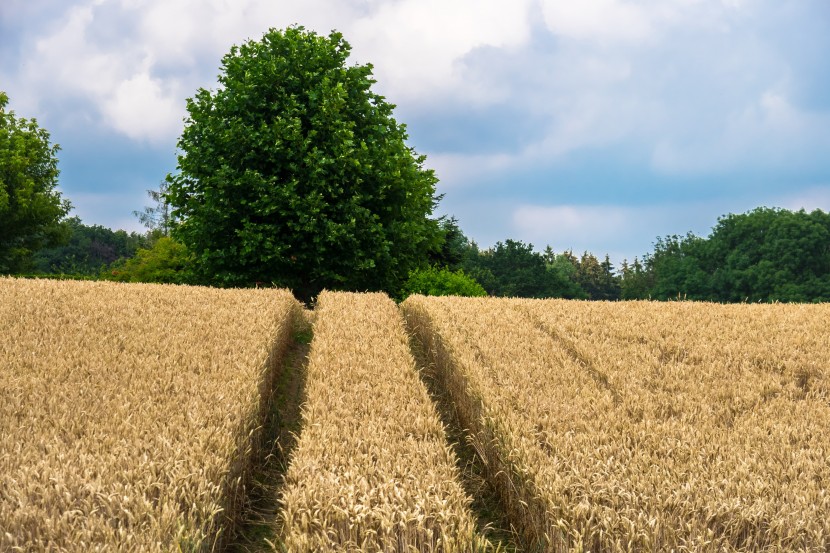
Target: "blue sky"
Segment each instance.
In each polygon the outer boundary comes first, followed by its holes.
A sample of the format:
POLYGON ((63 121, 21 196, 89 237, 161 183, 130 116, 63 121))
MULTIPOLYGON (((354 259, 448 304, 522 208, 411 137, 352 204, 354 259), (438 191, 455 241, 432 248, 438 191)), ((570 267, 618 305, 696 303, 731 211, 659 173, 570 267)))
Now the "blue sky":
POLYGON ((455 214, 466 234, 485 247, 510 237, 553 249, 609 253, 615 262, 651 251, 655 237, 691 231, 707 235, 719 215, 765 206, 830 210, 830 2, 821 0, 355 0, 2 0, 0 7, 0 83, 17 115, 36 118, 60 145, 61 189, 85 223, 141 230, 132 212, 147 204, 146 192, 175 169, 176 140, 181 132, 185 102, 199 87, 214 88, 220 60, 233 44, 260 37, 269 28, 300 24, 323 34, 337 28, 353 46, 353 62, 374 64, 377 90, 397 106, 396 117, 408 126, 411 143, 436 171, 444 197, 438 214, 455 214))

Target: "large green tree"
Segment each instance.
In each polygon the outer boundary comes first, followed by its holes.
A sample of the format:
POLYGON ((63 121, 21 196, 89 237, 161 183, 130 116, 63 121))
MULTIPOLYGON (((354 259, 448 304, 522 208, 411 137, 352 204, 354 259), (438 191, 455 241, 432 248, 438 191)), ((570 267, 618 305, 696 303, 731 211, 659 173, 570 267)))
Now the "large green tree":
POLYGON ((440 248, 441 236, 437 221, 429 218, 437 202, 435 174, 423 166, 425 159, 407 145, 405 127, 393 118, 393 106, 372 90, 372 65, 346 65, 351 47, 337 31, 325 37, 300 27, 268 31, 261 39, 236 46, 223 58, 218 91, 199 90, 187 103, 188 116, 179 144, 178 172, 168 177, 168 198, 179 221, 174 233, 194 255, 200 276, 215 284, 242 286, 262 281, 292 288, 299 297, 308 300, 323 288, 397 291, 412 269, 425 264, 429 252, 440 248))
POLYGON ((48 131, 39 127, 35 119, 18 118, 13 111, 7 111, 8 97, 4 92, 0 92, 0 273, 15 273, 30 270, 32 254, 41 248, 59 244, 67 238, 68 230, 61 222, 70 209, 69 201, 64 200, 56 189, 59 175, 57 155, 58 145, 51 145, 48 131))

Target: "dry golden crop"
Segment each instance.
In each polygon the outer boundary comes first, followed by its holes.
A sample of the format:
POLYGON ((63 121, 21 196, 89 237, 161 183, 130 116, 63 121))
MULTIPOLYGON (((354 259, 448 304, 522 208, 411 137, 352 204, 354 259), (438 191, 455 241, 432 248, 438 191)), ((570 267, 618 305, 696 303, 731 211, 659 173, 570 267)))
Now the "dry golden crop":
POLYGON ((830 431, 830 331, 830 306, 732 305, 633 302, 621 303, 411 297, 402 305, 409 324, 427 346, 462 419, 489 467, 510 517, 528 547, 551 551, 830 551, 830 431))
POLYGON ((228 290, 157 285, 0 279, 0 551, 195 551, 218 549, 235 522, 258 438, 275 369, 291 337, 294 322, 302 310, 288 291, 228 290))
POLYGON ((393 302, 383 294, 324 293, 318 299, 307 375, 307 399, 303 409, 303 429, 288 469, 281 517, 287 551, 470 551, 485 547, 485 542, 476 537, 469 499, 458 482, 459 475, 440 420, 417 373, 400 313, 393 302))

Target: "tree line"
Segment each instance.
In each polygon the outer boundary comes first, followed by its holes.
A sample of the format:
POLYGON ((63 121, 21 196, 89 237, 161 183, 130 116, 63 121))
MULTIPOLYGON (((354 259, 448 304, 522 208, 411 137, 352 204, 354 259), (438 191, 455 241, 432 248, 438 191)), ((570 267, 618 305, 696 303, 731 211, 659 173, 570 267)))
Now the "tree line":
POLYGON ((548 246, 541 252, 534 251, 532 245, 509 239, 483 250, 464 236, 454 220, 443 223, 448 238, 446 247, 434 261, 452 271, 459 271, 479 282, 489 295, 537 298, 551 297, 597 300, 692 300, 722 302, 830 302, 830 214, 818 209, 811 212, 760 207, 747 213, 726 215, 719 218, 708 238, 690 233, 657 238, 652 252, 614 267, 607 254, 601 259, 587 251, 578 256, 571 251, 556 253, 548 246))
MULTIPOLYGON (((615 267, 607 255, 601 258, 586 251, 577 256, 571 251, 555 252, 549 247, 537 252, 530 243, 508 239, 484 250, 464 235, 455 218, 437 220, 442 237, 440 247, 432 251, 420 267, 411 271, 401 288, 385 290, 398 299, 414 293, 595 300, 694 300, 724 302, 830 302, 830 214, 818 210, 811 212, 758 207, 749 213, 721 216, 709 236, 675 235, 657 239, 651 252, 615 267)), ((146 233, 114 231, 99 225, 85 225, 75 216, 64 220, 66 243, 34 251, 24 274, 117 280, 131 282, 201 283, 193 268, 193 257, 182 243, 169 236, 161 222, 144 219, 150 227, 146 233)))
POLYGON ((720 218, 709 236, 705 238, 689 233, 684 236, 669 236, 656 241, 653 252, 630 264, 623 264, 620 271, 622 299, 682 299, 726 302, 830 302, 830 214, 820 210, 810 212, 761 207, 744 214, 730 214, 720 218))

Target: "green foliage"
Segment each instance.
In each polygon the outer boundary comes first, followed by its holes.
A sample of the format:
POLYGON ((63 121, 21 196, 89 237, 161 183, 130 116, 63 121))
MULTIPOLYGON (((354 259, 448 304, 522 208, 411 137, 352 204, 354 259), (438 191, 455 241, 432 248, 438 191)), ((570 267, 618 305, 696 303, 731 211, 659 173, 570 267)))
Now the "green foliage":
POLYGON ((587 295, 572 278, 571 268, 560 265, 569 261, 557 262, 554 255, 550 263, 546 263, 546 258, 534 251, 532 245, 509 239, 504 242, 498 242, 494 248, 481 252, 475 247, 473 253, 465 258, 464 267, 465 272, 480 282, 487 292, 492 295, 507 297, 518 297, 539 298, 552 297, 583 298, 587 295))
POLYGON ((535 252, 532 245, 509 239, 486 251, 480 251, 474 243, 468 244, 461 264, 465 272, 480 282, 490 295, 514 297, 613 300, 620 299, 620 281, 608 256, 601 262, 592 254, 585 252, 581 258, 577 258, 569 250, 557 255, 548 245, 542 254, 535 252))
POLYGON ((16 273, 31 270, 32 253, 43 247, 58 245, 67 239, 67 229, 60 222, 70 210, 70 205, 56 189, 59 175, 57 155, 59 145, 51 145, 49 133, 38 126, 36 119, 16 118, 14 111, 6 111, 8 96, 0 91, 0 273, 16 273))
POLYGON ((480 257, 480 263, 483 269, 487 270, 494 277, 488 284, 492 287, 487 290, 491 295, 514 297, 544 297, 549 295, 547 288, 548 273, 542 258, 534 252, 531 244, 526 245, 520 241, 508 239, 503 243, 498 241, 495 247, 483 253, 480 257))
POLYGON ((568 299, 588 299, 588 294, 580 283, 580 262, 569 250, 560 254, 555 254, 549 246, 547 246, 543 255, 548 272, 553 273, 557 290, 556 297, 560 297, 568 299))
POLYGON ((471 248, 471 243, 461 230, 455 217, 441 218, 439 221, 439 229, 441 234, 442 240, 440 247, 429 255, 431 265, 446 268, 455 271, 461 268, 468 250, 471 248))
POLYGON ((216 92, 200 89, 187 103, 188 117, 179 144, 178 174, 168 176, 168 200, 180 222, 173 233, 194 255, 200 279, 214 284, 243 286, 262 281, 292 288, 300 298, 308 300, 322 289, 377 290, 397 291, 410 272, 426 263, 428 253, 438 248, 442 240, 437 221, 429 218, 437 202, 434 173, 422 167, 426 159, 407 146, 405 128, 392 117, 393 106, 372 91, 371 65, 345 65, 351 48, 338 32, 323 37, 299 27, 268 31, 261 40, 234 46, 221 62, 220 87, 216 92))
POLYGON ((674 235, 662 239, 658 238, 655 245, 655 250, 649 259, 653 282, 650 295, 656 299, 691 299, 700 300, 711 299, 711 285, 710 278, 703 269, 702 265, 707 245, 706 240, 689 233, 684 237, 674 235))
POLYGON ((133 211, 133 213, 139 220, 150 232, 160 236, 170 236, 172 229, 175 224, 175 219, 172 214, 170 205, 168 201, 169 185, 168 181, 162 181, 158 190, 147 190, 148 196, 155 205, 151 206, 147 206, 141 211, 133 211))
POLYGON ((71 217, 64 222, 69 232, 68 242, 64 245, 40 250, 34 254, 33 261, 34 270, 40 273, 52 275, 65 275, 96 276, 107 266, 121 259, 132 257, 140 247, 147 247, 148 237, 137 233, 128 233, 122 230, 114 231, 99 225, 85 226, 78 217, 71 217))
POLYGON ((184 245, 169 237, 159 237, 149 249, 142 248, 138 250, 135 256, 120 263, 115 264, 109 268, 103 276, 108 279, 123 282, 171 283, 176 284, 189 284, 195 281, 192 273, 193 257, 184 245))
POLYGON ((461 270, 454 271, 444 268, 432 267, 425 269, 420 269, 412 272, 404 285, 400 298, 404 299, 413 294, 420 294, 432 296, 456 296, 475 297, 486 296, 487 292, 480 284, 461 270))
POLYGON ((646 264, 641 263, 639 259, 635 257, 633 263, 629 265, 627 261, 623 261, 620 272, 620 297, 624 300, 636 300, 649 299, 653 285, 653 273, 647 267, 649 263, 650 257, 646 255, 646 264))
MULTIPOLYGON (((688 233, 685 237, 672 236, 657 240, 654 253, 646 259, 645 269, 637 280, 650 286, 649 294, 658 299, 680 298, 728 302, 823 302, 830 301, 830 215, 818 209, 811 213, 761 207, 748 213, 721 217, 708 238, 701 238, 688 233)), ((628 291, 627 280, 624 275, 623 289, 628 291)))
POLYGON ((615 275, 614 268, 607 253, 604 261, 600 262, 597 257, 585 251, 576 265, 576 280, 578 285, 586 294, 588 299, 609 301, 620 299, 620 285, 619 278, 615 275))
POLYGON ((708 249, 700 255, 703 270, 712 275, 712 286, 715 294, 726 301, 780 301, 785 302, 830 301, 830 214, 818 210, 808 213, 803 210, 796 212, 779 209, 760 208, 743 215, 729 215, 720 219, 709 239, 708 249))

